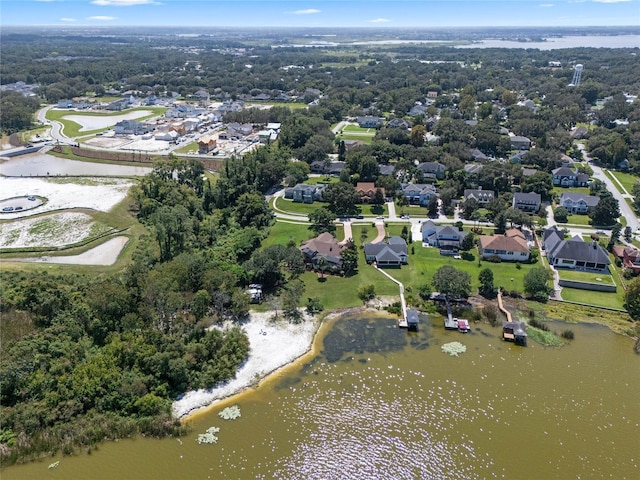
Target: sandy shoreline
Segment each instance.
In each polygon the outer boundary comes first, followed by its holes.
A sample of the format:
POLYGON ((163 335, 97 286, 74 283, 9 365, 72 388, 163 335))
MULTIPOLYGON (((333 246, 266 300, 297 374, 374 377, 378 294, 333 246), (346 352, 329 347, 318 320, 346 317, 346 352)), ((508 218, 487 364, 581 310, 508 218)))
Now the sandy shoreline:
POLYGON ((182 418, 200 409, 211 406, 218 402, 247 388, 276 370, 291 363, 309 351, 321 322, 316 317, 306 317, 301 324, 291 324, 281 318, 276 322, 271 321, 274 312, 251 312, 249 321, 242 325, 248 336, 250 344, 250 350, 248 359, 238 370, 235 378, 222 385, 208 389, 203 389, 187 392, 172 404, 172 413, 177 418, 182 418))

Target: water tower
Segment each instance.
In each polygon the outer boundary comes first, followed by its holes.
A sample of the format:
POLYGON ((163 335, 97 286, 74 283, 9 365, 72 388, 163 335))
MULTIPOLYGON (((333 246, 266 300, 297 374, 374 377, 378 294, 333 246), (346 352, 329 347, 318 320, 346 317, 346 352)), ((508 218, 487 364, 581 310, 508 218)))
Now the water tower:
POLYGON ((573 79, 571 83, 571 85, 575 86, 579 86, 581 80, 581 76, 583 68, 583 64, 576 64, 574 72, 573 79))

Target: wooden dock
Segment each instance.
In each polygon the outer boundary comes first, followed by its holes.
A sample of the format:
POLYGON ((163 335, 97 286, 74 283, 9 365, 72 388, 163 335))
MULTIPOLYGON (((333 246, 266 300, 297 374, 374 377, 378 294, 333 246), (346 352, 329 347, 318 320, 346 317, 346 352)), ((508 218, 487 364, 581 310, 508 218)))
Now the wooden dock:
POLYGON ((404 294, 404 285, 385 271, 381 269, 376 265, 374 263, 374 266, 377 270, 399 286, 399 290, 401 305, 402 315, 398 322, 398 326, 401 328, 409 328, 409 324, 407 316, 407 308, 405 299, 404 294))

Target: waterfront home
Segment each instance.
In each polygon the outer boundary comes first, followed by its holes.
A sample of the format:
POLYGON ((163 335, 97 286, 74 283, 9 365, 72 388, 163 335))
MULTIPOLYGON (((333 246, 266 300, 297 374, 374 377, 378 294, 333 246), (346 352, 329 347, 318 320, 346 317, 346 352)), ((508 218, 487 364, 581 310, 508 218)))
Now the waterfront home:
POLYGON ((325 189, 326 189, 326 185, 320 184, 314 185, 302 184, 298 184, 291 189, 291 197, 294 202, 308 203, 312 203, 315 201, 322 201, 323 197, 322 195, 325 189))
POLYGON ((461 246, 463 240, 466 235, 464 231, 459 231, 457 227, 449 226, 438 226, 429 219, 421 224, 422 241, 430 246, 439 248, 442 255, 453 255, 457 254, 461 246))
POLYGON ((376 262, 377 266, 400 266, 408 263, 408 255, 407 242, 401 237, 397 236, 393 236, 388 238, 388 242, 368 243, 364 245, 365 258, 368 263, 376 262))
POLYGON ((488 259, 492 257, 498 257, 504 261, 518 261, 523 262, 528 260, 530 255, 530 250, 525 235, 519 230, 514 228, 507 231, 504 235, 480 236, 478 249, 480 256, 484 259, 488 259))
POLYGON ((346 249, 346 245, 341 244, 331 233, 325 232, 318 236, 302 243, 299 249, 303 255, 306 264, 315 269, 334 271, 341 271, 343 263, 341 256, 342 252, 346 249))
POLYGON ((543 247, 546 252, 548 263, 555 268, 561 268, 608 273, 608 265, 611 263, 607 253, 595 240, 591 242, 586 242, 579 236, 564 240, 564 233, 555 226, 545 230, 543 233, 543 247))

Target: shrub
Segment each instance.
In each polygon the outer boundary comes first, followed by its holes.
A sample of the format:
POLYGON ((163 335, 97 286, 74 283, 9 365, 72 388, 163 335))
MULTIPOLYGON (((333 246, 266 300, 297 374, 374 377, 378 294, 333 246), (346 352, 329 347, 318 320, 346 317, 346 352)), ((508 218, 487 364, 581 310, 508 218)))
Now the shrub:
POLYGON ((566 339, 569 340, 573 340, 574 338, 574 333, 572 330, 566 329, 568 330, 564 330, 561 334, 561 337, 566 339))
POLYGON ((488 260, 486 261, 493 263, 501 263, 502 259, 497 255, 493 255, 485 259, 488 260))
POLYGON ((490 324, 492 326, 496 326, 498 322, 497 321, 497 309, 492 305, 486 305, 483 309, 482 313, 487 320, 490 324))
POLYGON ((544 323, 534 318, 530 319, 529 324, 533 327, 543 331, 550 331, 549 327, 544 323))

